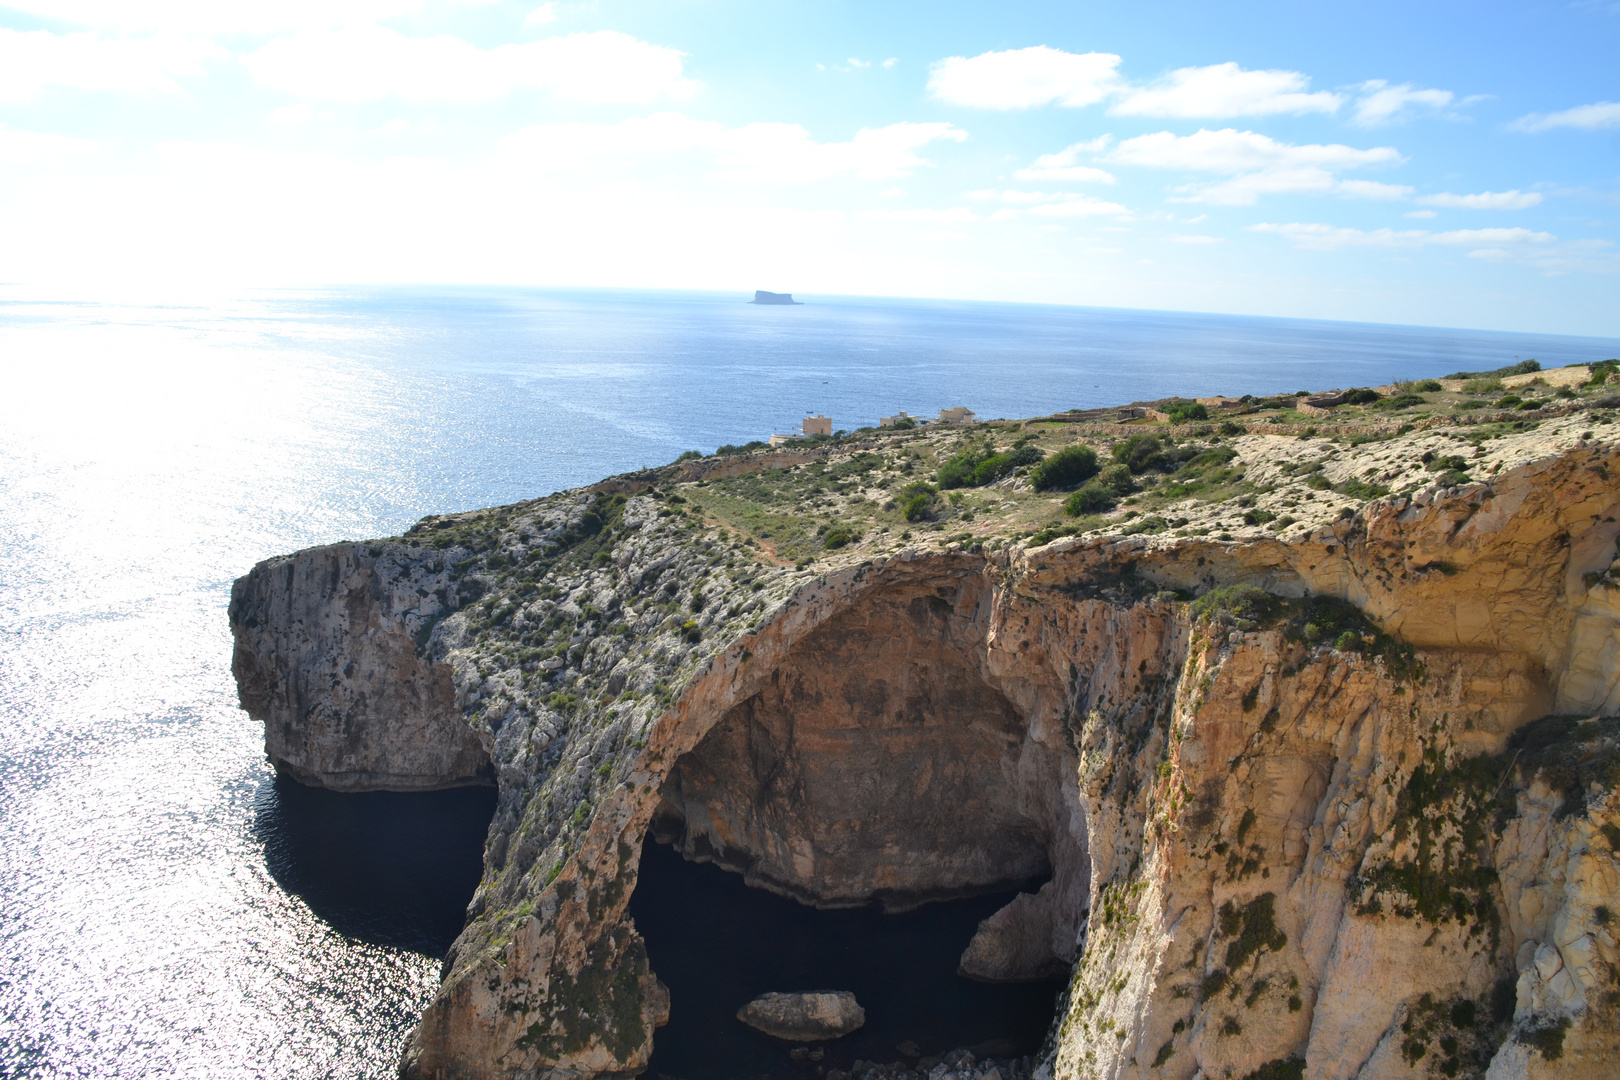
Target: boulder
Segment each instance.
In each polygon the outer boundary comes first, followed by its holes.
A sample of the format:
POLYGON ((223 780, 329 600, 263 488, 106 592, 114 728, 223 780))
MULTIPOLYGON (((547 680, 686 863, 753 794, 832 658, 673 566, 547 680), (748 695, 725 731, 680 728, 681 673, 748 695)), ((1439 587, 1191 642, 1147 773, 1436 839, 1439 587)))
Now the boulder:
POLYGON ((766 993, 739 1009, 737 1016, 742 1022, 775 1038, 793 1041, 814 1041, 840 1038, 864 1025, 865 1011, 850 992, 828 992, 766 993))

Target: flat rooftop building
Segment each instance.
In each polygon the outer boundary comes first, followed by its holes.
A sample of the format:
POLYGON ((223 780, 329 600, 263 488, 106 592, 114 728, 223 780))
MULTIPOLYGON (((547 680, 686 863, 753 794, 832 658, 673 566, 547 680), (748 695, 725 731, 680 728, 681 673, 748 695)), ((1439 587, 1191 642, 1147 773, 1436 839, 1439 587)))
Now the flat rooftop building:
POLYGON ((887 428, 899 427, 908 422, 914 425, 922 423, 921 419, 911 416, 901 409, 895 416, 880 417, 880 427, 887 428))
POLYGON ((828 416, 818 414, 814 417, 808 417, 804 419, 802 429, 805 436, 823 435, 824 436, 832 436, 832 421, 828 416))
POLYGON ((948 409, 941 409, 939 415, 939 423, 943 424, 969 426, 977 423, 975 414, 965 407, 955 407, 948 409))

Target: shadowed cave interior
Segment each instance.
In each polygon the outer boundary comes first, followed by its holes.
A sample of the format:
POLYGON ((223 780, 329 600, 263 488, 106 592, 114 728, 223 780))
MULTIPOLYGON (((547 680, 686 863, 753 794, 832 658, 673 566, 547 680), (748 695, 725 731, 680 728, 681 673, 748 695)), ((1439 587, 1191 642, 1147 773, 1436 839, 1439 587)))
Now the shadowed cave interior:
POLYGON ((763 1076, 810 1076, 856 1060, 900 1061, 902 1043, 913 1043, 926 1056, 969 1045, 980 1056, 1021 1056, 1038 1050, 1074 956, 1089 872, 1082 828, 1064 795, 1061 756, 1032 737, 1026 717, 983 675, 982 622, 962 615, 955 591, 914 588, 878 591, 808 635, 756 693, 726 714, 669 772, 644 851, 630 912, 645 940, 653 969, 671 990, 671 1022, 657 1032, 649 1075, 705 1080, 763 1076), (764 991, 850 990, 867 1011, 865 1027, 824 1047, 821 1061, 793 1061, 785 1044, 738 1022, 737 1009, 764 991), (975 979, 957 972, 971 941, 979 952, 975 979), (994 914, 995 932, 974 934, 994 914))
POLYGON ((877 905, 824 911, 746 885, 739 874, 685 860, 669 846, 646 842, 637 886, 629 910, 646 942, 653 969, 671 992, 671 1021, 656 1032, 648 1077, 713 1080, 762 1077, 811 1078, 832 1067, 848 1070, 855 1060, 901 1061, 900 1043, 913 1042, 923 1055, 936 1055, 960 1046, 973 1047, 978 1056, 1019 1056, 1037 1052, 1051 1022, 1063 979, 1011 984, 980 983, 957 975, 958 958, 980 922, 1017 894, 1011 889, 925 905, 902 914, 887 914, 877 905), (752 1029, 735 1018, 738 1008, 765 991, 849 989, 867 1011, 866 1026, 839 1040, 812 1044, 784 1043, 752 1029), (823 1060, 796 1062, 788 1055, 795 1046, 822 1047, 823 1060))

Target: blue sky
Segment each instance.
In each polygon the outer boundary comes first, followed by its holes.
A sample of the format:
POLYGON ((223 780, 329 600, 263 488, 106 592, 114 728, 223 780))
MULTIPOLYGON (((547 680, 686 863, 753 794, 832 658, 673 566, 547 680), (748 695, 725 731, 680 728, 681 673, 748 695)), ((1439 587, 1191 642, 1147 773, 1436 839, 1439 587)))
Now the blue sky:
POLYGON ((0 6, 0 279, 56 292, 398 282, 620 286, 954 297, 1251 313, 1620 336, 1620 0, 1527 4, 876 4, 709 0, 278 0, 15 0, 0 6))

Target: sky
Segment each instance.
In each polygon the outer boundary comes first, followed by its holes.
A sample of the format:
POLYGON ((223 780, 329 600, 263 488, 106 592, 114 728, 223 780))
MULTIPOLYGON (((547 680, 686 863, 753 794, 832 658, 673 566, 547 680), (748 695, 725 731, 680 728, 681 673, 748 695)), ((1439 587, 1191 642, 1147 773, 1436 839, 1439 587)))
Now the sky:
POLYGON ((1028 301, 1620 336, 1620 0, 1531 3, 1001 3, 725 0, 0 0, 0 281, 50 294, 398 283, 728 289, 1028 301))

